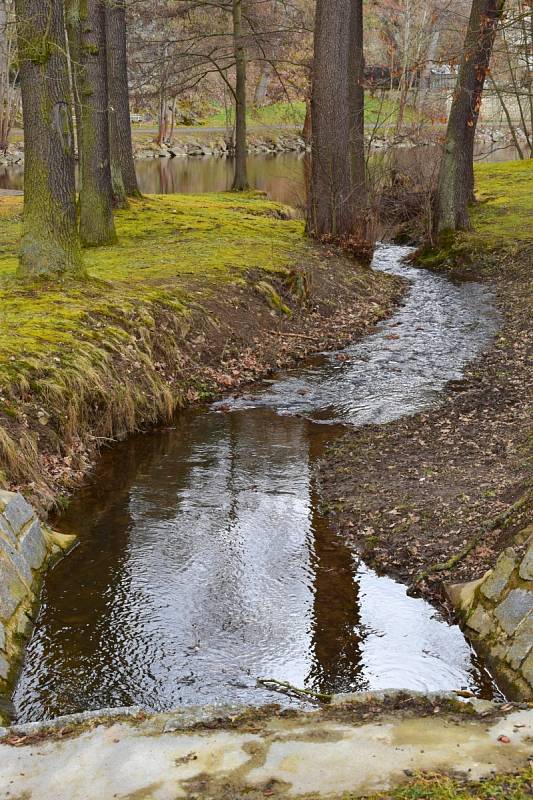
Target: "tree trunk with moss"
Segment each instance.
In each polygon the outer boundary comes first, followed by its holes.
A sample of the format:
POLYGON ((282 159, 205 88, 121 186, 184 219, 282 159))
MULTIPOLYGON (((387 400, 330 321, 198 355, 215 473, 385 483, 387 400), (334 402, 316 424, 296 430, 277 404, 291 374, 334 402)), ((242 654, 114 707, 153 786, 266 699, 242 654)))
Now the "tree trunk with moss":
POLYGON ((504 10, 504 0, 473 0, 460 69, 452 103, 439 175, 434 224, 434 231, 438 235, 446 231, 468 230, 470 224, 468 206, 474 196, 474 174, 473 170, 474 142, 485 80, 487 76, 498 24, 504 10))
POLYGON ((115 243, 116 237, 113 216, 113 196, 111 176, 108 103, 106 42, 105 27, 105 0, 83 0, 80 4, 80 54, 79 91, 81 108, 80 143, 80 171, 81 175, 80 198, 80 237, 84 246, 100 246, 115 243))
POLYGON ((110 120, 111 160, 113 181, 117 183, 118 190, 123 187, 126 197, 140 197, 133 155, 128 77, 126 30, 126 7, 125 0, 114 0, 106 5, 106 33, 110 120))
POLYGON ((17 27, 24 122, 25 152, 24 178, 25 182, 23 228, 19 266, 19 273, 25 276, 64 273, 81 274, 83 269, 76 223, 75 164, 63 7, 61 0, 16 0, 17 27))
POLYGON ((242 13, 242 0, 232 0, 233 24, 233 32, 236 76, 235 97, 235 169, 233 187, 233 191, 242 191, 248 189, 247 166, 247 134, 246 111, 246 56, 243 36, 242 13))
POLYGON ((316 11, 312 98, 311 102, 312 134, 312 153, 310 189, 308 201, 307 228, 309 235, 318 238, 326 236, 340 238, 353 234, 356 217, 357 195, 354 165, 360 170, 360 154, 355 152, 355 144, 361 136, 361 120, 354 117, 355 111, 361 112, 361 86, 356 86, 357 78, 354 69, 359 60, 355 58, 353 38, 359 18, 354 18, 355 9, 352 0, 339 0, 334 5, 328 0, 318 0, 316 11))

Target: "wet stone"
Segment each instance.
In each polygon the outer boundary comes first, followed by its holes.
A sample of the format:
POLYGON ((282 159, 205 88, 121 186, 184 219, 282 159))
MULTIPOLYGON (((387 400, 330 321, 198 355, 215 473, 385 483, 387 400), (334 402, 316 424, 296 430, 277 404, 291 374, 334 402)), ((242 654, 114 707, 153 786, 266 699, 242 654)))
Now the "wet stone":
POLYGON ((0 581, 0 618, 6 621, 10 619, 22 599, 26 595, 27 590, 12 566, 9 562, 5 563, 0 554, 0 573, 3 577, 0 581))
POLYGON ((530 614, 527 619, 522 622, 516 632, 513 643, 507 654, 507 661, 513 669, 518 669, 533 647, 533 615, 530 614))
POLYGON ((533 581, 533 542, 529 547, 521 563, 519 573, 520 577, 525 580, 533 581))
POLYGON ((495 615, 502 627, 508 635, 512 635, 520 624, 533 608, 533 590, 529 591, 521 589, 513 589, 501 604, 495 609, 495 615))
POLYGON ((491 620, 490 615, 486 612, 482 606, 478 606, 467 621, 467 626, 476 631, 481 637, 485 637, 491 629, 491 620))
POLYGON ((533 651, 532 651, 522 666, 520 671, 527 682, 533 687, 533 651))
POLYGON ((7 680, 9 673, 9 665, 5 657, 0 653, 0 679, 7 680))
POLYGON ((493 571, 482 585, 480 591, 489 600, 497 601, 502 595, 513 572, 516 567, 517 563, 516 553, 510 548, 501 554, 497 561, 493 571))
POLYGON ((16 546, 17 541, 15 536, 13 533, 9 524, 3 515, 0 512, 0 537, 14 546, 16 546))
POLYGON ((19 545, 19 550, 21 554, 32 569, 37 569, 41 567, 46 557, 46 545, 39 520, 35 520, 23 536, 19 545))
POLYGON ((0 507, 4 504, 3 514, 14 532, 17 532, 33 518, 34 512, 32 508, 24 499, 21 495, 3 491, 0 491, 0 507))

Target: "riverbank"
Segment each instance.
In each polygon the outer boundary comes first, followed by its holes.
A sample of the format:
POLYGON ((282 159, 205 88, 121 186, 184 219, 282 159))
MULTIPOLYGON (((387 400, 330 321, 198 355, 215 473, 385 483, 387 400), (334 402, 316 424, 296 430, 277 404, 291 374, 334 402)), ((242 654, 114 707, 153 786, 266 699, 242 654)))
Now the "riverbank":
POLYGON ((290 209, 251 192, 247 195, 151 196, 116 214, 119 245, 86 252, 87 282, 22 283, 14 277, 22 206, 20 197, 5 197, 0 200, 0 295, 3 313, 0 325, 0 484, 3 489, 19 490, 42 511, 62 504, 69 492, 83 480, 100 448, 137 431, 168 420, 178 408, 254 380, 318 350, 337 347, 363 332, 387 314, 403 289, 399 281, 358 266, 332 250, 318 247, 304 240, 302 221, 293 219, 290 209))
POLYGON ((513 543, 522 554, 529 535, 516 536, 531 525, 533 504, 531 496, 532 438, 533 333, 531 329, 533 241, 531 218, 533 211, 533 165, 527 161, 480 166, 475 169, 479 202, 473 210, 473 230, 435 250, 419 254, 418 262, 423 266, 442 271, 451 279, 484 281, 494 288, 502 316, 502 326, 490 350, 467 369, 463 379, 450 384, 439 409, 378 427, 369 426, 347 434, 329 447, 317 471, 323 504, 340 532, 354 542, 365 561, 381 572, 395 576, 438 605, 447 606, 445 585, 480 578, 495 562, 499 553, 513 543))

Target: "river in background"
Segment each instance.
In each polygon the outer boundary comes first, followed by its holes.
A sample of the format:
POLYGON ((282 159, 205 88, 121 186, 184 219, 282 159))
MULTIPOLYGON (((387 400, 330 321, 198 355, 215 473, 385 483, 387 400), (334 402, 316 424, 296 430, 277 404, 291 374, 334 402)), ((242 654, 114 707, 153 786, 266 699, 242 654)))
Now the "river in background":
POLYGON ((464 689, 486 698, 499 695, 491 677, 458 628, 422 599, 407 596, 406 587, 376 573, 361 561, 349 539, 336 534, 321 512, 313 481, 313 465, 325 445, 347 425, 381 424, 436 405, 445 382, 461 377, 463 367, 487 346, 499 323, 487 290, 474 282, 457 286, 442 277, 402 264, 408 248, 379 246, 373 268, 404 277, 411 285, 395 316, 379 325, 376 332, 336 354, 319 354, 305 366, 280 375, 249 392, 225 399, 222 404, 180 412, 171 428, 133 437, 104 453, 88 484, 77 493, 58 528, 79 533, 79 546, 46 575, 39 614, 13 699, 18 721, 31 721, 82 710, 133 705, 163 711, 181 704, 296 702, 266 690, 257 679, 272 678, 320 692, 344 692, 397 687, 424 691, 464 689))
MULTIPOLYGON (((233 177, 233 159, 226 157, 201 156, 142 160, 135 161, 140 189, 144 194, 193 193, 220 192, 231 190, 233 177)), ((304 172, 305 154, 285 153, 277 155, 253 155, 248 158, 249 182, 252 187, 265 192, 273 199, 302 209, 305 203, 304 172)), ((373 157, 374 169, 382 169, 386 158, 388 167, 417 177, 424 176, 428 178, 435 172, 439 150, 430 146, 398 148, 385 154, 378 150, 373 157)), ((23 166, 0 166, 0 190, 23 190, 23 166)), ((493 150, 489 144, 477 146, 476 160, 481 161, 503 161, 516 158, 516 149, 507 147, 493 150)))

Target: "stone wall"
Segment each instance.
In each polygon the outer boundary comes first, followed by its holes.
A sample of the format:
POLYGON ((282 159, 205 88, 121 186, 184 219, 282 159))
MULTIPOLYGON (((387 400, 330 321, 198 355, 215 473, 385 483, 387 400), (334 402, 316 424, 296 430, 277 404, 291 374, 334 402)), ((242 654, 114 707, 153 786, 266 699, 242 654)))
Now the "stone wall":
POLYGON ((533 699, 533 525, 518 536, 516 545, 505 550, 499 557, 494 568, 479 580, 471 583, 451 586, 448 590, 449 596, 462 615, 468 633, 476 646, 485 657, 503 687, 513 699, 533 699))
POLYGON ((36 601, 39 590, 42 572, 52 558, 60 555, 71 546, 75 538, 55 533, 42 524, 33 509, 20 494, 0 491, 0 693, 7 688, 20 655, 23 643, 31 625, 30 612, 36 601))

